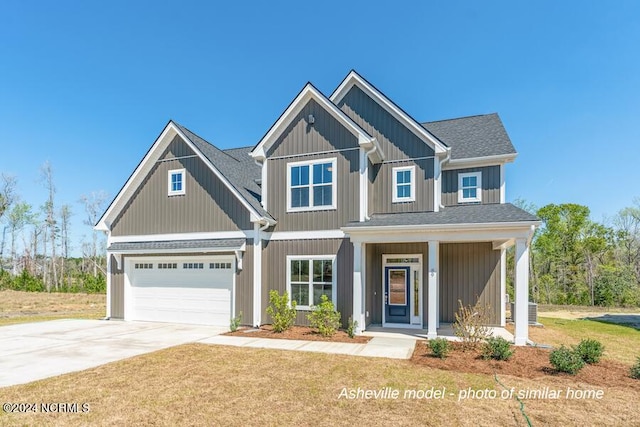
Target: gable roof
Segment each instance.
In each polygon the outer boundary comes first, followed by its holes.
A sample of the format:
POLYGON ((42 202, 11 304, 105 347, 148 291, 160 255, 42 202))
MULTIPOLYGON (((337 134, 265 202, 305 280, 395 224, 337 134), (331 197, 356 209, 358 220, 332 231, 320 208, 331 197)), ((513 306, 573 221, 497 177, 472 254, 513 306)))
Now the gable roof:
POLYGON ((506 156, 515 157, 517 154, 497 113, 480 115, 423 123, 422 125, 451 148, 451 160, 472 159, 483 157, 506 156))
POLYGON ((180 136, 185 142, 221 181, 251 213, 252 220, 266 221, 275 225, 275 220, 263 209, 260 203, 259 188, 250 172, 245 172, 250 168, 240 167, 240 161, 234 157, 223 152, 182 126, 170 120, 111 203, 94 228, 98 230, 109 231, 112 222, 118 215, 119 211, 135 192, 148 174, 163 151, 176 135, 180 136))
POLYGON ((426 143, 432 146, 436 154, 442 154, 447 153, 448 149, 445 143, 439 139, 380 91, 355 71, 351 70, 348 74, 334 91, 329 98, 332 103, 338 104, 349 91, 352 87, 356 85, 381 106, 398 121, 404 125, 418 137, 426 143))
POLYGON ((306 105, 309 100, 313 99, 327 111, 358 139, 358 144, 367 149, 376 148, 376 150, 371 150, 370 155, 372 163, 381 163, 384 159, 384 155, 376 139, 370 135, 350 118, 340 109, 309 82, 308 82, 257 144, 250 153, 253 158, 260 159, 266 157, 266 153, 270 147, 276 140, 293 117, 306 105))

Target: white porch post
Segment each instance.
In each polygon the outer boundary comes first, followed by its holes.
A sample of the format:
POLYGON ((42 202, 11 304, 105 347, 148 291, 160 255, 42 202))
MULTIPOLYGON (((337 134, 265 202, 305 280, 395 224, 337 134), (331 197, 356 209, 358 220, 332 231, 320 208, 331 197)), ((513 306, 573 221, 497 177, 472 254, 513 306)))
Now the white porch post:
POLYGON ((529 277, 529 249, 527 239, 516 239, 516 249, 515 260, 516 264, 515 273, 515 309, 516 313, 515 320, 515 345, 521 346, 526 345, 528 338, 528 313, 529 285, 528 281, 529 277))
POLYGON ((439 241, 428 241, 428 256, 429 260, 428 265, 428 311, 427 315, 428 323, 428 330, 427 337, 430 339, 437 337, 438 311, 438 298, 439 276, 439 241))
POLYGON ((257 327, 261 325, 262 283, 262 251, 260 225, 257 221, 254 225, 253 254, 253 309, 252 324, 257 327))
POLYGON ((365 287, 363 269, 365 263, 363 259, 364 255, 363 246, 364 246, 362 242, 353 242, 354 252, 353 283, 353 310, 352 319, 358 322, 356 329, 356 334, 361 334, 365 327, 364 305, 365 287))
POLYGON ((500 311, 500 323, 501 327, 506 327, 506 261, 506 249, 502 248, 501 251, 501 255, 500 262, 501 266, 500 271, 500 302, 501 306, 500 311))

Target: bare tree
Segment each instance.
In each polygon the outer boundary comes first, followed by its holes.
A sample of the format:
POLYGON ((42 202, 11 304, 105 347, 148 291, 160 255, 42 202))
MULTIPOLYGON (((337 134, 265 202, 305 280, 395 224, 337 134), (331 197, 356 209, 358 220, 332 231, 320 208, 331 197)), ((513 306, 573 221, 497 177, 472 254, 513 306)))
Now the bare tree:
MULTIPOLYGON (((70 218, 72 214, 70 205, 64 204, 61 208, 59 213, 60 219, 61 250, 62 254, 61 265, 61 270, 60 275, 64 283, 65 265, 65 261, 68 257, 69 246, 69 230, 70 218)), ((71 277, 69 274, 68 286, 71 287, 71 277)))
MULTIPOLYGON (((3 216, 10 208, 16 199, 16 195, 15 190, 17 182, 16 178, 10 175, 2 174, 0 176, 0 221, 3 216)), ((8 226, 4 226, 2 232, 2 239, 0 242, 0 265, 4 256, 4 252, 6 233, 8 226)))
POLYGON ((8 214, 8 224, 11 234, 11 250, 12 272, 15 276, 18 272, 17 271, 16 240, 17 236, 31 220, 32 215, 31 210, 31 206, 28 204, 23 202, 15 204, 8 214))
POLYGON ((98 248, 98 232, 93 228, 103 211, 105 202, 108 200, 108 194, 101 190, 92 192, 90 194, 81 196, 80 201, 85 206, 86 218, 83 224, 90 226, 92 229, 92 240, 90 250, 90 255, 93 262, 93 274, 96 278, 98 271, 98 262, 97 258, 98 248))
MULTIPOLYGON (((45 161, 40 170, 41 174, 41 179, 48 192, 48 199, 44 206, 46 227, 45 240, 45 248, 46 246, 46 239, 49 238, 51 245, 51 267, 54 287, 58 288, 58 281, 56 265, 56 233, 57 235, 56 220, 54 206, 54 198, 56 190, 53 181, 53 170, 49 161, 45 161)), ((47 283, 46 266, 45 268, 45 285, 47 286, 47 290, 50 290, 51 284, 47 283)), ((45 266, 47 264, 45 252, 45 266)))

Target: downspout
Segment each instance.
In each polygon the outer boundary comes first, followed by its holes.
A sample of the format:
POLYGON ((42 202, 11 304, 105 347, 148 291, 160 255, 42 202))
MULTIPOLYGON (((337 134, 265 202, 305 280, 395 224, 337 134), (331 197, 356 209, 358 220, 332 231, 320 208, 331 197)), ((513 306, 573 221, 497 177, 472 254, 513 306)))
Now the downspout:
MULTIPOLYGON (((368 170, 368 165, 367 167, 367 174, 366 178, 367 182, 367 197, 365 202, 366 206, 365 216, 365 220, 370 220, 370 216, 368 214, 368 185, 369 181, 368 170)), ((371 155, 376 152, 378 148, 376 144, 372 143, 373 147, 369 150, 365 152, 365 161, 368 161, 370 155, 371 155)))
POLYGON ((447 148, 446 152, 446 156, 442 158, 443 159, 439 161, 439 168, 441 177, 440 178, 439 193, 440 191, 439 203, 439 207, 440 209, 444 209, 445 207, 442 203, 442 183, 443 169, 443 165, 446 161, 450 160, 451 153, 451 149, 447 148))

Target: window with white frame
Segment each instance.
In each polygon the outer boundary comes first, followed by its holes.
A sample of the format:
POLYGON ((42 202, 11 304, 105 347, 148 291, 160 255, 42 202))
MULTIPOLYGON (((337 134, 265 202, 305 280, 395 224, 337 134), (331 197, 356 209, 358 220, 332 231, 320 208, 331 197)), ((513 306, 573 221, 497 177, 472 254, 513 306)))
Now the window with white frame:
POLYGON ((458 203, 481 202, 482 184, 482 176, 481 172, 472 172, 468 173, 458 173, 458 203))
POLYGON ((311 210, 336 209, 336 158, 301 162, 295 162, 287 164, 287 211, 300 211, 311 210))
POLYGON ((168 196, 179 195, 185 195, 185 169, 176 169, 174 170, 168 170, 168 196))
POLYGON ((392 168, 393 182, 393 189, 392 202, 394 203, 415 201, 415 166, 406 166, 404 167, 396 167, 392 168))
POLYGON ((287 256, 287 273, 288 281, 287 286, 291 301, 295 301, 297 309, 308 309, 314 305, 318 305, 321 301, 321 297, 324 293, 335 305, 335 286, 334 257, 328 256, 317 256, 309 257, 287 256))

